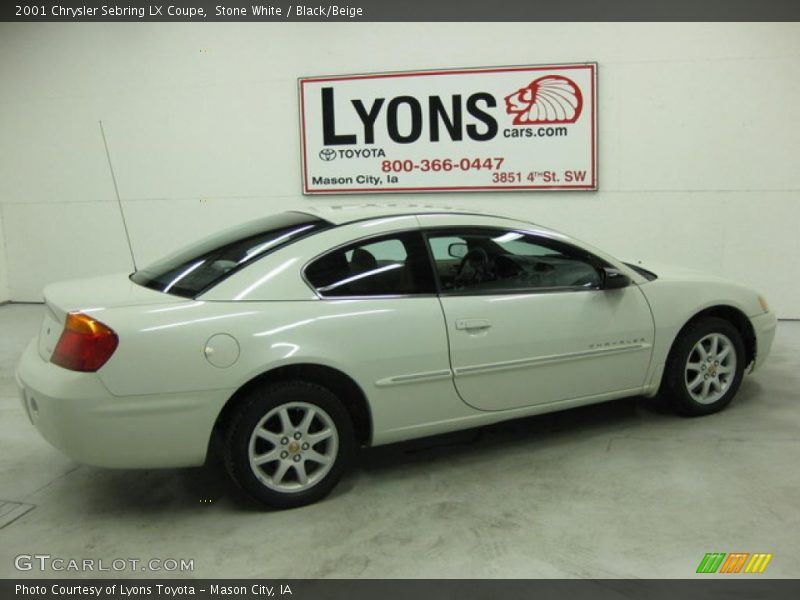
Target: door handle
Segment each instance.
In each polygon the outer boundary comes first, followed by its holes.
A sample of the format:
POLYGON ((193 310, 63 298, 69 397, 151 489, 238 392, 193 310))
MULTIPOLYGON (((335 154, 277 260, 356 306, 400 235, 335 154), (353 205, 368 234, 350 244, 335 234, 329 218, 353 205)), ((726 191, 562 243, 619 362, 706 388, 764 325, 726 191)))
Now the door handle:
POLYGON ((491 324, 488 319, 482 319, 472 318, 470 319, 457 319, 455 323, 455 328, 458 330, 467 330, 465 331, 487 329, 491 327, 491 324))

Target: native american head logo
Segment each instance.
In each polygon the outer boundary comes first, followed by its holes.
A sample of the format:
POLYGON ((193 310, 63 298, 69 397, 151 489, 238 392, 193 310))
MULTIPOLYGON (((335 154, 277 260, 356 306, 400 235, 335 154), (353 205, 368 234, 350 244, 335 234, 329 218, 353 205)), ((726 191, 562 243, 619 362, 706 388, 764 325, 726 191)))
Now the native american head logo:
POLYGON ((515 115, 513 125, 520 125, 554 123, 574 123, 581 114, 583 103, 581 91, 573 81, 565 77, 557 75, 547 75, 533 81, 527 86, 510 95, 505 97, 507 113, 515 115))

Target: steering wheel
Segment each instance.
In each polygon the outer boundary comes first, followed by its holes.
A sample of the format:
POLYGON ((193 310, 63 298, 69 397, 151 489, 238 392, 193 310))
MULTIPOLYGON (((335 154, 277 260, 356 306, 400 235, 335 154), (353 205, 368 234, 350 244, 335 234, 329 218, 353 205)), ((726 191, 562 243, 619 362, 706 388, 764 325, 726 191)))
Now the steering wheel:
POLYGON ((468 283, 480 283, 489 270, 489 255, 483 248, 477 247, 469 250, 462 260, 457 270, 455 277, 456 286, 468 283), (470 266, 472 273, 469 281, 465 280, 464 272, 467 265, 470 266))

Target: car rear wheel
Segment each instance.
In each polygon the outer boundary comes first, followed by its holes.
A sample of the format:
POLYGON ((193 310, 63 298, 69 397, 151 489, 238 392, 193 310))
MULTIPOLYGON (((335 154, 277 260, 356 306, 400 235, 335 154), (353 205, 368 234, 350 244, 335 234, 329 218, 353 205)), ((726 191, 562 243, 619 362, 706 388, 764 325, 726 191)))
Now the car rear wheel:
POLYGON ((353 428, 348 414, 335 395, 322 386, 302 381, 285 381, 275 383, 251 393, 244 401, 241 409, 232 420, 226 435, 225 452, 226 466, 234 481, 247 493, 264 504, 276 508, 291 508, 313 503, 323 498, 334 488, 349 464, 354 447, 353 428))
POLYGON ((689 416, 697 416, 717 412, 729 404, 740 386, 744 371, 745 353, 741 334, 730 322, 718 318, 706 318, 688 327, 675 343, 667 365, 666 380, 667 391, 677 412, 689 416))

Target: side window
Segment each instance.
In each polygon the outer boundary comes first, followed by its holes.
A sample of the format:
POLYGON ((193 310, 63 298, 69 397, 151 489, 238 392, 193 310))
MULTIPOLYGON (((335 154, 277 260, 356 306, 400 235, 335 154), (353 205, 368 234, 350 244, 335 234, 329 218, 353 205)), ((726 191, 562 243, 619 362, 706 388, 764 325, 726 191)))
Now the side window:
POLYGON ((310 263, 304 272, 307 280, 322 297, 403 295, 426 293, 435 293, 435 284, 423 241, 418 231, 364 240, 328 253, 310 263))
POLYGON ((599 286, 601 281, 599 272, 586 254, 567 246, 513 230, 474 229, 468 230, 433 232, 428 237, 442 291, 498 293, 551 288, 593 288, 599 286))

